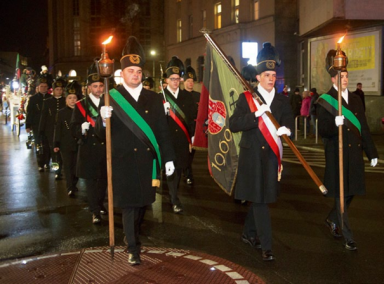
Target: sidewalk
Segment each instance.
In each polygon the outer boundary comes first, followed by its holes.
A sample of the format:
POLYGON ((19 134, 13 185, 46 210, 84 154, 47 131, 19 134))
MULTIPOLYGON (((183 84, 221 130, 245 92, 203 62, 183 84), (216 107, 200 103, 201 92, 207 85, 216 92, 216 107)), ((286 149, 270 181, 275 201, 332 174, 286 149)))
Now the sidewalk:
MULTIPOLYGON (((316 145, 316 141, 315 137, 310 136, 309 138, 308 134, 305 140, 304 137, 304 133, 303 131, 299 131, 297 135, 297 141, 294 140, 294 136, 292 140, 297 148, 300 149, 305 149, 313 151, 319 151, 323 152, 324 150, 324 146, 322 140, 320 136, 318 138, 318 142, 316 145)), ((384 164, 384 133, 382 134, 372 134, 372 137, 378 152, 379 156, 379 163, 384 164)), ((283 142, 284 146, 287 144, 283 142)))

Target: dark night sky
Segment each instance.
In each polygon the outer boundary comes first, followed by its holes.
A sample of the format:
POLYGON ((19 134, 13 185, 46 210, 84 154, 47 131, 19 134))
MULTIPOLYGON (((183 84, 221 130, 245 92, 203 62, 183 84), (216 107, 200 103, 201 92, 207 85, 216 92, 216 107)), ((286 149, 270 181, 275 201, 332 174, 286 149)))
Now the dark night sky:
POLYGON ((47 9, 47 0, 1 0, 0 9, 0 33, 1 43, 0 50, 5 51, 14 51, 18 52, 23 56, 31 57, 30 64, 28 64, 40 71, 40 64, 48 64, 47 47, 48 28, 47 9))

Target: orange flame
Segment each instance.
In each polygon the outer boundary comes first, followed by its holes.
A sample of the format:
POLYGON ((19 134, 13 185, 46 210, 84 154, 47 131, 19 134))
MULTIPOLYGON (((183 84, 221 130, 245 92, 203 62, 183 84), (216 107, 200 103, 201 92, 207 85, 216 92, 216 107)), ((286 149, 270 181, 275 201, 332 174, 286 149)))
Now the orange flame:
POLYGON ((113 37, 114 36, 110 36, 107 40, 102 43, 103 44, 105 45, 110 43, 113 37))
POLYGON ((345 36, 345 35, 341 37, 337 43, 339 43, 340 44, 343 40, 345 36))

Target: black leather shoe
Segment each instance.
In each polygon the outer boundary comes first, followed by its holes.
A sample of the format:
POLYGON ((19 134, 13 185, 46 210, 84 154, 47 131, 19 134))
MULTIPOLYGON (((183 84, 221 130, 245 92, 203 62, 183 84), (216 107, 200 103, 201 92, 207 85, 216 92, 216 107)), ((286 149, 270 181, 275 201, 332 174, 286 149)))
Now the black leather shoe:
POLYGON ((333 237, 338 238, 342 237, 342 234, 341 236, 340 231, 338 227, 335 223, 328 219, 325 220, 325 221, 333 237))
POLYGON ((275 258, 271 250, 265 250, 267 251, 262 251, 262 257, 263 261, 271 261, 275 260, 275 258))
POLYGON ((353 251, 357 250, 357 247, 355 242, 353 241, 347 241, 345 244, 345 248, 348 250, 353 251))
POLYGON ((248 237, 247 236, 243 234, 241 238, 244 243, 248 244, 252 247, 254 247, 258 249, 261 249, 261 245, 259 240, 256 236, 256 238, 248 237))
POLYGON ((101 216, 99 215, 93 214, 92 217, 92 223, 95 224, 100 224, 102 219, 101 220, 101 216))
POLYGON ((173 212, 177 214, 182 212, 183 210, 181 206, 179 205, 174 205, 172 206, 173 212))
POLYGON ((73 191, 71 190, 69 191, 67 192, 69 193, 67 193, 69 197, 74 197, 75 195, 73 191))
POLYGON ((135 265, 139 265, 141 262, 141 261, 139 253, 128 253, 128 263, 133 266, 135 265))

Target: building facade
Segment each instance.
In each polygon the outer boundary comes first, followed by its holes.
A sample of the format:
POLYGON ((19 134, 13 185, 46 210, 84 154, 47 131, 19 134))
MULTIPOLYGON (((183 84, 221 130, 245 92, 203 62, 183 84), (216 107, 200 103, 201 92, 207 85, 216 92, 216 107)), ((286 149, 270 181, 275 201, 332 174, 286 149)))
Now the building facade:
POLYGON ((131 35, 136 36, 145 50, 147 57, 145 76, 152 76, 154 63, 164 59, 163 24, 163 1, 159 0, 122 1, 118 0, 74 0, 62 1, 48 0, 49 42, 49 63, 53 76, 79 76, 84 79, 88 68, 95 58, 99 58, 102 52, 102 44, 110 35, 114 36, 111 43, 106 46, 110 57, 115 60, 115 70, 120 68, 120 58, 127 39, 131 35))
MULTIPOLYGON (((199 80, 201 81, 204 68, 205 38, 199 31, 203 28, 210 30, 211 35, 227 56, 233 57, 237 70, 241 70, 250 58, 244 58, 247 52, 242 46, 247 42, 257 43, 257 50, 261 50, 263 42, 271 42, 280 54, 282 65, 277 70, 277 90, 281 91, 284 85, 288 85, 291 92, 297 87, 302 91, 315 87, 319 93, 327 92, 331 86, 330 78, 325 69, 325 58, 329 49, 336 49, 336 43, 342 35, 347 34, 341 47, 347 54, 349 61, 348 69, 350 81, 349 90, 353 92, 356 88, 356 83, 361 82, 366 95, 367 117, 372 133, 382 133, 381 119, 384 115, 383 79, 383 40, 384 10, 381 0, 368 0, 363 3, 358 0, 336 0, 322 1, 308 0, 302 1, 294 0, 165 0, 165 25, 166 61, 175 54, 183 61, 197 70, 199 80)), ((252 56, 256 57, 257 52, 252 56)))
MULTIPOLYGON (((284 84, 288 84, 291 88, 297 86, 297 76, 296 63, 298 42, 297 31, 297 1, 245 0, 165 0, 165 29, 166 55, 168 60, 175 54, 184 62, 189 63, 197 71, 199 80, 201 81, 204 62, 203 58, 205 51, 206 40, 200 30, 204 28, 210 31, 211 36, 228 56, 232 57, 238 70, 242 69, 251 58, 245 56, 249 52, 242 48, 244 43, 257 43, 259 51, 265 41, 273 44, 280 54, 283 63, 277 71, 278 78, 277 83, 278 91, 282 90, 284 84)), ((255 60, 257 53, 257 49, 253 52, 255 60)))

